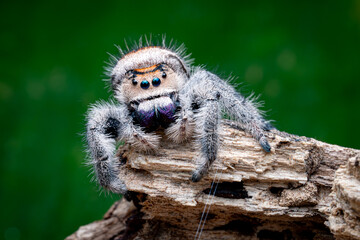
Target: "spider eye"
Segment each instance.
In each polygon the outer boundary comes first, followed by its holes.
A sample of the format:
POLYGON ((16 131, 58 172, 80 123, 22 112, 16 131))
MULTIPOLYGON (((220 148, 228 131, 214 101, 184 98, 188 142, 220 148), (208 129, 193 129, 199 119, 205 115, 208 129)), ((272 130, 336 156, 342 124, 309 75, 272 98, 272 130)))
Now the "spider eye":
POLYGON ((155 77, 152 81, 152 85, 155 87, 158 87, 160 85, 161 81, 160 79, 156 77, 156 79, 155 77))
POLYGON ((150 85, 150 84, 147 80, 143 80, 140 85, 142 89, 148 89, 150 85))
POLYGON ((134 86, 137 85, 138 82, 134 79, 132 79, 132 83, 134 86))
POLYGON ((164 71, 162 74, 162 78, 166 78, 167 75, 164 71))

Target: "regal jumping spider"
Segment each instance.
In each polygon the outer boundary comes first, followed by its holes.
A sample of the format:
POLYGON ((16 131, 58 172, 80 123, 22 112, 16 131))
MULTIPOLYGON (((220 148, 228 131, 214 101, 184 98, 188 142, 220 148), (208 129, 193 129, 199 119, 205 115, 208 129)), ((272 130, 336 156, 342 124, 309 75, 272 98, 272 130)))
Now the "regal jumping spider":
POLYGON ((199 147, 198 166, 192 175, 192 181, 197 182, 202 178, 217 157, 219 142, 219 127, 223 111, 239 123, 242 128, 256 139, 265 151, 269 152, 271 148, 263 132, 272 128, 268 121, 264 120, 254 101, 241 95, 223 79, 201 67, 191 67, 192 60, 186 55, 183 46, 178 48, 168 47, 164 43, 157 45, 148 44, 144 47, 140 46, 131 51, 124 52, 120 49, 121 56, 108 71, 114 96, 117 102, 100 102, 92 105, 87 117, 87 137, 88 149, 91 156, 90 163, 93 167, 98 183, 103 187, 117 193, 126 193, 127 189, 124 183, 118 176, 120 164, 115 155, 116 142, 121 140, 129 144, 135 149, 148 152, 157 152, 160 136, 156 134, 155 130, 164 131, 167 138, 179 143, 194 137, 199 147))

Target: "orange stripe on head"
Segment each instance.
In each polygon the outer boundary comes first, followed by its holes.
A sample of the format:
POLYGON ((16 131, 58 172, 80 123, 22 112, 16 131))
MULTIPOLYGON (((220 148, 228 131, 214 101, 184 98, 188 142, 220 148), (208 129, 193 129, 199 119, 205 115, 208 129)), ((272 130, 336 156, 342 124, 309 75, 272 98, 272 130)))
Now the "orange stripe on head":
POLYGON ((135 69, 131 72, 135 75, 142 75, 154 72, 157 72, 163 70, 163 65, 161 64, 155 64, 157 65, 153 65, 149 67, 137 69, 135 69))
POLYGON ((151 72, 152 71, 161 64, 157 64, 149 67, 137 69, 134 69, 134 71, 143 73, 147 72, 151 72))

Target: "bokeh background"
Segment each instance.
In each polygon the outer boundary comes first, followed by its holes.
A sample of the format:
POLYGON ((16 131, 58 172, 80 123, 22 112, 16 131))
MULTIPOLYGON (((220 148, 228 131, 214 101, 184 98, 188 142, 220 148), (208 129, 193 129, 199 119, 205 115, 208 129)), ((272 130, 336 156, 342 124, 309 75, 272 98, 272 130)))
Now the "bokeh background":
POLYGON ((177 1, 55 1, 2 1, 0 7, 1 30, 0 47, 0 110, 1 116, 0 151, 0 239, 62 239, 76 230, 79 226, 101 218, 105 211, 121 196, 100 194, 95 184, 90 182, 88 168, 83 165, 85 153, 81 134, 84 130, 84 115, 89 105, 100 99, 108 99, 110 94, 105 88, 103 70, 104 62, 108 60, 107 52, 117 54, 114 44, 124 45, 124 39, 135 40, 144 34, 156 36, 163 34, 185 44, 198 64, 206 64, 208 68, 224 76, 231 74, 238 77, 237 81, 242 83, 241 91, 246 95, 254 91, 265 103, 264 109, 268 110, 268 118, 275 120, 274 125, 281 130, 352 148, 360 148, 360 111, 360 1, 250 1, 177 1))

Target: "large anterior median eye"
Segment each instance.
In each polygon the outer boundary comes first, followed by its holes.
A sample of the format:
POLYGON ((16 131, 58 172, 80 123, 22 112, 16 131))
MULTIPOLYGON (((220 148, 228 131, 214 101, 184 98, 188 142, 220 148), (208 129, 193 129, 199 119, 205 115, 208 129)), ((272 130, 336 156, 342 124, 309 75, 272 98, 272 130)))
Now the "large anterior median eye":
POLYGON ((160 79, 156 77, 156 79, 155 77, 152 81, 152 85, 155 87, 159 86, 161 82, 161 80, 160 79))
POLYGON ((143 80, 140 85, 142 87, 140 88, 147 89, 148 89, 150 85, 150 84, 147 80, 143 80))

